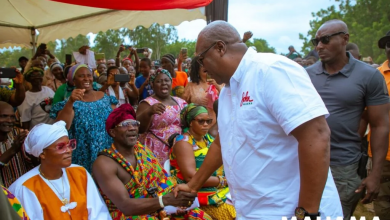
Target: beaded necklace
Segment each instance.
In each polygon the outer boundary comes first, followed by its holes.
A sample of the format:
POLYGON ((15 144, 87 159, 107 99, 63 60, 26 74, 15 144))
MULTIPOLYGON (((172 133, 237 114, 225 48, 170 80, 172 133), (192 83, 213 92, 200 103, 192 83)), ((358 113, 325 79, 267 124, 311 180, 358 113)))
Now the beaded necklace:
POLYGON ((131 176, 135 182, 138 186, 138 190, 140 195, 144 194, 145 188, 141 183, 146 183, 145 179, 145 175, 143 174, 144 168, 142 157, 141 153, 139 152, 138 147, 140 143, 138 142, 134 147, 135 152, 135 156, 137 160, 137 162, 139 166, 140 180, 136 178, 136 176, 137 170, 136 172, 130 162, 125 159, 122 154, 121 155, 112 143, 112 146, 111 147, 114 151, 116 155, 113 155, 114 157, 117 156, 121 159, 119 160, 118 160, 122 166, 127 172, 131 174, 131 176))

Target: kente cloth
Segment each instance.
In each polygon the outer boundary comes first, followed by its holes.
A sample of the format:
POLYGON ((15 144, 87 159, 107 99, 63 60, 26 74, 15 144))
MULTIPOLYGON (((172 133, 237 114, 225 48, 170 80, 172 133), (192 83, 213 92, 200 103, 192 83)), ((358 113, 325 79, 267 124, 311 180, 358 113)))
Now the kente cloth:
MULTIPOLYGON (((191 136, 185 134, 183 135, 178 135, 175 140, 175 143, 182 141, 189 143, 193 147, 195 160, 196 164, 196 171, 200 168, 206 156, 208 151, 211 144, 214 140, 213 137, 207 134, 203 137, 203 141, 197 141, 191 136)), ((227 187, 219 189, 215 187, 206 187, 199 190, 198 195, 199 202, 201 206, 205 205, 209 205, 218 206, 226 202, 226 196, 229 192, 229 188, 227 187)), ((178 147, 174 144, 172 149, 171 147, 169 158, 170 156, 171 171, 171 176, 176 177, 177 183, 185 183, 183 175, 180 170, 176 157, 173 153, 173 147, 178 147)), ((224 172, 223 165, 212 174, 212 176, 225 176, 224 172)))
POLYGON ((63 169, 63 174, 61 178, 54 180, 48 180, 41 175, 39 170, 39 166, 33 169, 21 177, 9 187, 9 191, 13 193, 19 200, 31 219, 36 220, 52 220, 56 219, 67 220, 93 220, 97 219, 102 220, 111 220, 111 217, 106 207, 90 174, 82 167, 72 164, 71 166, 63 169), (67 200, 64 205, 64 199, 67 200))
MULTIPOLYGON (((158 196, 167 194, 171 192, 176 184, 175 179, 168 177, 168 175, 159 163, 152 151, 138 142, 134 147, 134 151, 137 161, 137 166, 133 168, 134 172, 132 172, 130 167, 114 152, 107 149, 103 150, 99 155, 107 156, 117 161, 132 177, 129 182, 124 185, 127 190, 130 198, 142 199, 143 198, 153 198, 148 193, 146 189, 153 187, 157 187, 157 194, 158 196)), ((138 216, 125 216, 109 198, 100 190, 113 219, 114 220, 158 220, 159 218, 150 214, 138 216)), ((207 220, 211 219, 207 214, 197 208, 192 210, 186 216, 171 216, 170 220, 179 219, 186 219, 190 220, 203 219, 207 220)))
MULTIPOLYGON (((6 166, 2 167, 0 170, 0 182, 6 187, 8 187, 15 181, 24 174, 34 167, 33 166, 31 159, 25 152, 25 147, 22 147, 20 151, 13 156, 9 161, 6 166)), ((12 146, 14 139, 20 132, 19 128, 15 127, 12 131, 7 134, 7 140, 3 142, 0 142, 0 156, 8 150, 12 148, 12 146)))
POLYGON ((2 190, 6 197, 7 197, 8 201, 13 209, 17 214, 20 218, 22 220, 30 220, 30 219, 27 214, 23 207, 19 201, 8 189, 3 186, 1 186, 2 190))
POLYGON ((131 119, 135 120, 136 116, 136 114, 133 108, 130 104, 126 103, 113 110, 108 116, 105 124, 106 126, 105 128, 108 134, 109 134, 109 130, 112 129, 121 122, 125 120, 131 119))

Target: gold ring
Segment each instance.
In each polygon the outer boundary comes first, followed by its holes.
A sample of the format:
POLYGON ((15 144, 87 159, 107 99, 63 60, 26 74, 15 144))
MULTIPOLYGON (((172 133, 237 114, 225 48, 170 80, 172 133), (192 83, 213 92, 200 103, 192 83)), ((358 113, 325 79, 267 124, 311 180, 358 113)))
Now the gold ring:
POLYGON ((190 200, 188 203, 188 206, 191 206, 192 202, 190 200))

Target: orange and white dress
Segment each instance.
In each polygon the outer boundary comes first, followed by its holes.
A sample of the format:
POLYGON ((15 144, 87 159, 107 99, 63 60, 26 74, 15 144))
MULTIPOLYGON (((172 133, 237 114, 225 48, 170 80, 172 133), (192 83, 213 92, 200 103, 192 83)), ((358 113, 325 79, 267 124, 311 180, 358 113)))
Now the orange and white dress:
POLYGON ((74 219, 81 220, 90 220, 95 219, 110 220, 112 219, 104 202, 91 176, 83 167, 73 164, 69 167, 63 169, 63 176, 58 179, 49 181, 40 174, 39 170, 39 166, 25 174, 12 184, 9 189, 20 201, 31 219, 38 220, 49 220, 53 219, 70 220, 74 219))

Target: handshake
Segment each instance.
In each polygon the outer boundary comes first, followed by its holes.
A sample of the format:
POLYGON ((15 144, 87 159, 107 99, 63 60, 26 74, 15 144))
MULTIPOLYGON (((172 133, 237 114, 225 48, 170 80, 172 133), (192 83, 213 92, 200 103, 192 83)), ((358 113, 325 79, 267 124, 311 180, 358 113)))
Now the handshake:
MULTIPOLYGON (((163 202, 164 206, 171 206, 185 208, 190 207, 193 205, 194 201, 197 196, 197 191, 193 190, 190 189, 187 184, 178 184, 172 192, 162 197, 163 202)), ((200 205, 196 204, 198 205, 194 207, 198 207, 200 205)))

